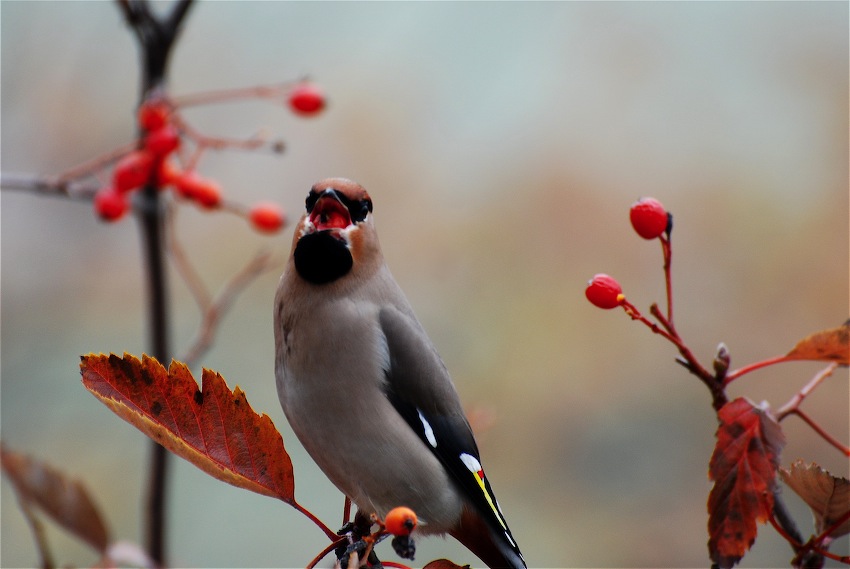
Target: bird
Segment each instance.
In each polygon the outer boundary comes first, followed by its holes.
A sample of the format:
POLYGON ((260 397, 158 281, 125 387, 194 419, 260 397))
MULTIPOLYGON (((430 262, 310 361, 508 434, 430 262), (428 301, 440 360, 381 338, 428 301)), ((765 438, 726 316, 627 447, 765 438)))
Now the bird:
POLYGON ((306 211, 295 228, 290 256, 279 282, 274 302, 275 362, 276 386, 283 411, 296 437, 331 482, 357 506, 359 514, 383 516, 399 505, 413 509, 419 520, 417 533, 451 535, 491 568, 525 569, 526 564, 485 475, 476 442, 449 372, 384 260, 375 227, 372 200, 362 185, 345 178, 326 178, 313 185, 306 199, 306 211))

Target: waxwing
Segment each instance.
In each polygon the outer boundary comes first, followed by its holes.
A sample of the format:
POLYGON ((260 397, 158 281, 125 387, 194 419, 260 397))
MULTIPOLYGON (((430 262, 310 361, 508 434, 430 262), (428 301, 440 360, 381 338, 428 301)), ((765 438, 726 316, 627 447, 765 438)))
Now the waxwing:
POLYGON ((360 514, 384 516, 397 505, 413 508, 419 519, 418 534, 450 534, 491 567, 522 568, 526 566, 482 468, 477 445, 449 374, 383 259, 373 221, 371 199, 363 187, 348 179, 332 178, 315 183, 306 199, 306 211, 295 230, 291 255, 277 290, 274 304, 277 388, 283 410, 298 439, 328 478, 358 507, 360 514))

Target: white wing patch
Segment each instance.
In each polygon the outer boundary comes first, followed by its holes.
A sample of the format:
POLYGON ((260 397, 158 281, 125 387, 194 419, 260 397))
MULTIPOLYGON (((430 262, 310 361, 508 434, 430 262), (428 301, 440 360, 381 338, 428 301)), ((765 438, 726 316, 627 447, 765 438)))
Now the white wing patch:
POLYGON ((435 435, 431 426, 424 416, 423 416, 422 412, 417 409, 418 416, 423 426, 425 436, 430 445, 434 448, 438 447, 437 446, 437 441, 435 435))

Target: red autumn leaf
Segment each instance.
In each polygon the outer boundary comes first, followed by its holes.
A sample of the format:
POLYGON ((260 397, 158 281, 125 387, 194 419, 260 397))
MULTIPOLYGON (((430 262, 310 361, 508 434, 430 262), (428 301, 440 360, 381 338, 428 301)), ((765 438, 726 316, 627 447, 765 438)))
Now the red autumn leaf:
POLYGON ((236 486, 279 499, 295 506, 293 469, 281 436, 267 415, 259 415, 252 409, 238 385, 231 393, 220 374, 204 368, 201 391, 187 366, 174 360, 167 371, 156 359, 145 356, 140 360, 128 353, 122 357, 90 354, 81 358, 82 382, 87 389, 117 414, 178 456, 184 458, 214 477, 236 486))
POLYGON ((850 319, 838 327, 814 333, 798 342, 794 348, 786 354, 785 358, 791 360, 807 360, 834 361, 844 365, 850 365, 850 319))
POLYGON ((718 411, 719 427, 717 433, 717 443, 709 464, 709 477, 715 482, 708 499, 709 523, 709 552, 712 560, 721 568, 730 568, 738 562, 755 541, 757 530, 757 522, 763 523, 768 520, 773 508, 775 481, 781 448, 784 444, 784 437, 778 424, 768 415, 745 398, 739 398, 726 404, 718 411))
POLYGON ((105 552, 109 540, 108 531, 97 507, 82 483, 46 464, 23 454, 10 451, 0 444, 0 464, 11 482, 18 497, 24 503, 36 506, 67 530, 95 548, 100 553, 105 552))
POLYGON ((425 569, 469 569, 469 565, 460 566, 447 559, 438 559, 430 562, 422 568, 425 569))

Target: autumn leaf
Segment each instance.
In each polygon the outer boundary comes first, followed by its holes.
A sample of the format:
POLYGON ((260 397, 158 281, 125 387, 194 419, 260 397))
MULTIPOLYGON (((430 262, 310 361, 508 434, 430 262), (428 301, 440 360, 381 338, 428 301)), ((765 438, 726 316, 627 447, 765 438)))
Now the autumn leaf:
POLYGON ((833 527, 837 523, 841 523, 831 531, 830 537, 835 538, 850 533, 850 520, 848 516, 850 512, 850 480, 834 476, 814 463, 804 466, 803 461, 799 460, 793 463, 790 470, 780 469, 780 474, 784 482, 808 504, 814 514, 816 533, 819 534, 833 527))
POLYGON ((0 445, 0 463, 3 471, 8 477, 19 499, 29 504, 36 506, 64 528, 90 545, 101 553, 105 552, 109 539, 108 531, 100 512, 83 484, 52 467, 26 455, 8 450, 5 446, 0 445))
POLYGON ((469 569, 469 565, 460 566, 447 559, 438 559, 430 562, 423 567, 423 569, 469 569))
POLYGON ((157 442, 216 478, 236 486, 279 499, 294 505, 294 479, 291 461, 284 447, 282 438, 267 415, 259 415, 252 409, 238 386, 231 393, 221 375, 210 370, 203 370, 201 391, 187 366, 174 360, 167 371, 156 359, 145 356, 140 360, 126 353, 124 357, 89 354, 81 358, 82 382, 87 389, 117 414, 157 442))
POLYGON ((810 360, 833 361, 843 365, 850 365, 850 319, 839 327, 814 333, 798 342, 794 348, 786 354, 785 359, 792 360, 810 360))
POLYGON ((763 410, 758 408, 745 398, 739 398, 722 406, 718 413, 719 424, 716 446, 709 465, 709 478, 715 482, 708 499, 709 523, 709 552, 712 560, 722 568, 732 567, 740 560, 756 539, 757 522, 763 523, 768 520, 773 508, 775 480, 781 448, 784 444, 784 437, 778 424, 763 410))

